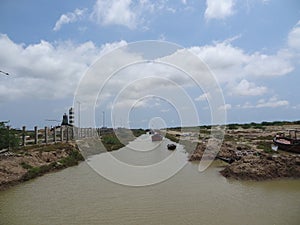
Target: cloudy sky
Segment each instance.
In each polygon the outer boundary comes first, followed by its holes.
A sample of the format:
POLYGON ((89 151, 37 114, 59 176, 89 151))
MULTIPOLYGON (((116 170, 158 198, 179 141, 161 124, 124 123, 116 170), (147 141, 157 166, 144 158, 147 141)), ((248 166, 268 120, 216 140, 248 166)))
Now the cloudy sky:
MULTIPOLYGON (((0 71, 9 72, 9 76, 0 73, 0 121, 10 120, 10 124, 15 127, 55 125, 59 122, 47 120, 61 120, 63 114, 74 104, 77 115, 80 101, 82 117, 81 125, 84 126, 84 99, 74 100, 78 88, 92 65, 98 60, 118 48, 137 41, 148 40, 167 41, 181 46, 197 56, 207 66, 220 85, 225 101, 222 107, 227 110, 227 122, 254 122, 280 120, 299 120, 300 104, 299 84, 300 80, 300 3, 296 0, 281 1, 277 0, 247 0, 243 1, 231 0, 159 0, 155 1, 145 0, 93 0, 79 1, 35 0, 20 1, 0 0, 0 71)), ((135 65, 121 71, 108 82, 97 99, 94 110, 97 126, 103 126, 103 111, 105 115, 105 126, 115 122, 118 126, 148 127, 151 122, 171 126, 180 125, 180 109, 170 99, 145 91, 146 87, 159 93, 161 89, 169 93, 180 93, 174 89, 180 86, 194 108, 188 108, 198 113, 200 124, 210 124, 212 115, 209 101, 213 95, 209 90, 193 85, 187 76, 167 66, 150 66, 143 64, 143 68, 135 65), (121 107, 130 108, 130 115, 123 119, 121 107), (111 115, 112 108, 120 114, 111 115)), ((134 52, 128 53, 122 52, 122 56, 133 61, 144 61, 145 57, 134 52)), ((169 56, 157 54, 157 58, 172 58, 176 52, 171 52, 169 56)), ((85 86, 86 90, 93 87, 85 86)), ((86 127, 90 125, 86 120, 86 127)))

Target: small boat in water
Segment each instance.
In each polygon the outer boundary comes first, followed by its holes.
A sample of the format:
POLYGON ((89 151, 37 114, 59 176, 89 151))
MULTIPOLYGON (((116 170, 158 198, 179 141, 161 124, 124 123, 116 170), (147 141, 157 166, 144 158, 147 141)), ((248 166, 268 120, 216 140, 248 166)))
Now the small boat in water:
POLYGON ((278 148, 282 150, 291 152, 300 153, 300 139, 297 138, 297 133, 299 133, 300 131, 298 130, 291 130, 290 129, 289 134, 288 138, 284 133, 279 133, 274 137, 273 141, 276 146, 278 146, 278 148))
POLYGON ((176 145, 174 144, 168 144, 167 146, 168 150, 175 150, 176 149, 176 145))
POLYGON ((151 136, 152 141, 161 141, 163 138, 164 137, 160 134, 156 133, 155 134, 151 136))

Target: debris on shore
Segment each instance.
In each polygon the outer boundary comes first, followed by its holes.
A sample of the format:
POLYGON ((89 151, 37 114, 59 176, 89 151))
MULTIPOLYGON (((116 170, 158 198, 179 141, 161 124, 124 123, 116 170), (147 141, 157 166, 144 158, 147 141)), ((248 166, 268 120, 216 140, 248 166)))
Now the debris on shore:
MULTIPOLYGON (((277 153, 267 152, 250 149, 244 146, 235 146, 231 143, 227 142, 223 143, 219 152, 215 158, 212 155, 211 158, 218 159, 227 159, 229 163, 224 169, 219 172, 226 178, 231 178, 241 180, 263 180, 281 178, 300 178, 300 155, 283 152, 284 153, 277 153)), ((204 152, 207 146, 199 144, 197 148, 189 157, 189 161, 196 161, 201 160, 204 152)))
POLYGON ((271 147, 273 138, 279 130, 299 127, 298 123, 297 125, 289 125, 285 127, 281 126, 270 126, 255 128, 249 128, 245 129, 237 127, 227 130, 222 143, 220 149, 217 153, 206 151, 207 149, 209 139, 209 132, 201 132, 199 138, 190 141, 198 141, 197 147, 193 151, 189 152, 189 161, 209 160, 213 159, 215 160, 220 159, 226 162, 228 162, 220 172, 224 177, 240 180, 265 180, 281 178, 300 178, 300 154, 281 151, 273 151, 271 147))

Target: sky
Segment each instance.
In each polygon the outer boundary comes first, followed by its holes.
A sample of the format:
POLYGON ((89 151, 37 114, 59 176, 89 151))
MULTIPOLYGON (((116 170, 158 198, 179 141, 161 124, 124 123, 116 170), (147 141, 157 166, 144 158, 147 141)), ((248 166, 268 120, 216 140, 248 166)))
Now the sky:
POLYGON ((30 128, 34 126, 51 126, 59 124, 63 116, 71 106, 75 107, 75 125, 86 126, 120 126, 138 128, 173 126, 202 125, 215 123, 213 111, 221 109, 226 111, 226 123, 242 123, 281 120, 299 120, 300 104, 299 84, 300 80, 300 4, 298 0, 247 0, 243 1, 231 0, 160 0, 156 1, 144 0, 88 0, 84 1, 32 0, 22 1, 0 0, 0 70, 9 73, 9 77, 0 72, 0 121, 10 121, 9 125, 18 128, 24 125, 30 128), (199 64, 186 60, 190 55, 180 55, 181 48, 196 56, 215 80, 222 93, 223 100, 217 108, 212 106, 216 98, 212 89, 208 88, 208 78, 199 72, 199 64), (108 61, 103 67, 113 66, 117 72, 111 77, 104 73, 108 68, 98 69, 97 77, 90 75, 93 67, 99 63, 108 61), (164 43, 162 48, 159 43, 151 48, 146 41, 147 54, 141 53, 142 45, 136 52, 134 43, 149 40, 164 43), (95 99, 89 104, 77 94, 84 94, 97 88, 95 99), (192 77, 181 71, 182 67, 192 72, 197 71, 192 77), (129 67, 117 68, 125 62, 129 63, 129 67), (148 53, 155 63, 148 62, 148 53), (119 56, 110 57, 117 51, 119 56), (193 78, 201 83, 196 84, 193 78))

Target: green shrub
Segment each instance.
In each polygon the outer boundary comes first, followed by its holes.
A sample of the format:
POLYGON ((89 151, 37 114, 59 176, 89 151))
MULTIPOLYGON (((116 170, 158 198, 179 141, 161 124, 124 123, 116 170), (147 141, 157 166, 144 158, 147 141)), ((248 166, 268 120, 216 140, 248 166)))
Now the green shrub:
POLYGON ((269 153, 273 152, 272 147, 271 149, 271 144, 272 143, 268 142, 261 141, 257 143, 257 147, 258 149, 262 149, 264 152, 269 153))
POLYGON ((32 168, 32 166, 24 162, 20 163, 20 164, 22 167, 23 168, 28 170, 32 168))
POLYGON ((251 124, 243 124, 240 126, 244 129, 250 129, 251 128, 251 124))
POLYGON ((76 150, 72 150, 67 157, 64 158, 58 161, 63 165, 61 166, 68 167, 73 166, 78 164, 78 161, 80 161, 84 160, 83 156, 76 150))
POLYGON ((227 128, 231 130, 236 129, 240 128, 239 127, 239 125, 237 124, 229 124, 228 123, 227 128))
POLYGON ((7 147, 15 148, 19 146, 20 144, 20 134, 17 130, 13 129, 8 130, 4 122, 0 122, 0 149, 9 148, 7 147))

